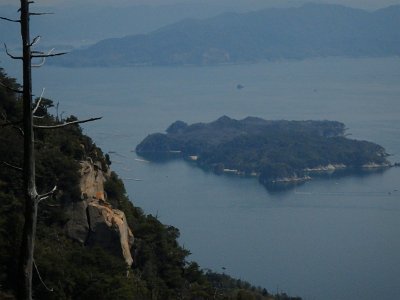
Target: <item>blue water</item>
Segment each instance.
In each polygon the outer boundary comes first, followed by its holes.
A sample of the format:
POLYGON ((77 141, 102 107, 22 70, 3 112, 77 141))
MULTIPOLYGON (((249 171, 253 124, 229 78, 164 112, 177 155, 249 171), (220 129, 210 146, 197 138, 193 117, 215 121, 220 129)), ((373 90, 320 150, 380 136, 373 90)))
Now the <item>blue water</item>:
MULTIPOLYGON (((138 161, 133 149, 148 134, 165 130, 169 124, 179 119, 188 122, 209 122, 223 115, 238 118, 257 116, 267 119, 316 120, 328 119, 344 122, 353 138, 368 140, 381 144, 392 156, 392 162, 400 160, 400 58, 381 59, 324 59, 210 67, 150 68, 99 68, 71 69, 47 67, 35 71, 35 92, 39 95, 42 87, 46 87, 46 96, 60 102, 59 114, 74 114, 81 118, 104 115, 103 121, 84 125, 85 130, 105 152, 112 151, 113 168, 124 179, 130 199, 148 213, 156 215, 163 222, 178 227, 181 232, 180 242, 192 252, 190 259, 198 261, 202 267, 224 272, 264 287, 273 292, 279 290, 308 299, 400 299, 400 167, 383 172, 326 179, 316 179, 289 191, 277 193, 269 192, 255 180, 207 173, 183 161, 173 161, 161 164, 138 161), (236 90, 237 83, 245 87, 240 90, 236 90)), ((17 68, 8 72, 19 77, 17 68)))

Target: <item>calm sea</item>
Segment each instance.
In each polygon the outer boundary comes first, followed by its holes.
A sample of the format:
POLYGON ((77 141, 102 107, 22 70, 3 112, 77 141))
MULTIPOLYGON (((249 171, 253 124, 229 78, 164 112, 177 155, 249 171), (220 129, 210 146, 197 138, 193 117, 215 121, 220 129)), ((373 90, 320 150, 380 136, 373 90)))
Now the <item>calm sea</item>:
MULTIPOLYGON (((79 117, 104 116, 104 120, 85 125, 85 130, 105 152, 112 151, 113 168, 124 179, 129 196, 133 202, 165 223, 178 227, 181 232, 180 242, 192 252, 190 259, 196 260, 202 267, 229 274, 267 288, 271 292, 282 291, 308 299, 400 299, 400 168, 360 175, 316 179, 289 191, 276 193, 269 192, 255 180, 207 173, 185 162, 175 161, 161 164, 139 161, 132 150, 147 134, 164 131, 176 119, 190 123, 212 121, 223 115, 238 118, 253 116, 269 119, 307 120, 337 120, 345 123, 352 138, 374 141, 382 145, 392 154, 391 161, 400 161, 400 58, 382 59, 323 59, 209 67, 151 68, 94 68, 74 69, 47 67, 34 71, 35 93, 40 94, 42 86, 46 88, 46 96, 59 102, 59 115, 75 114, 79 117), (236 89, 237 83, 245 87, 240 90, 236 89)), ((11 75, 19 76, 14 66, 11 75)))

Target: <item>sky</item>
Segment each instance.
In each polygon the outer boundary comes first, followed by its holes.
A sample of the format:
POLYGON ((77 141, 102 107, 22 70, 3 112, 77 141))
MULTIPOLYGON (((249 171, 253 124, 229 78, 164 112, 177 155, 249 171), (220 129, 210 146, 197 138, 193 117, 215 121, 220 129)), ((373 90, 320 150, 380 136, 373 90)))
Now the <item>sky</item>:
MULTIPOLYGON (((219 4, 226 5, 230 5, 251 6, 259 7, 260 5, 267 6, 271 3, 272 7, 275 3, 284 2, 290 2, 295 5, 307 2, 328 3, 332 3, 367 9, 374 9, 396 4, 400 4, 400 0, 312 0, 308 1, 304 0, 279 0, 281 1, 273 0, 85 0, 83 4, 87 5, 93 4, 98 5, 108 5, 112 6, 127 5, 167 5, 181 3, 189 4, 193 3, 200 4, 211 4, 215 5, 219 4)), ((36 3, 46 5, 56 6, 63 5, 74 6, 83 5, 82 0, 37 0, 36 3)), ((1 0, 2 4, 18 5, 19 1, 15 0, 1 0)))

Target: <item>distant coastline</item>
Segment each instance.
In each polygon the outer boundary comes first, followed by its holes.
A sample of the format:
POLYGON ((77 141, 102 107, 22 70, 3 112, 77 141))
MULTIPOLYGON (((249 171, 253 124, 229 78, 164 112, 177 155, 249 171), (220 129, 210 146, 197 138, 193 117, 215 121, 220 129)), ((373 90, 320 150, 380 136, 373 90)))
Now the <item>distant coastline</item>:
POLYGON ((70 67, 109 67, 120 66, 129 67, 162 66, 203 66, 261 62, 261 61, 298 60, 320 57, 350 57, 354 58, 365 57, 385 57, 398 56, 400 39, 396 29, 400 27, 400 5, 395 5, 372 12, 338 5, 309 3, 299 7, 268 9, 244 13, 226 13, 206 19, 186 19, 160 28, 146 34, 129 35, 121 38, 111 38, 102 40, 84 49, 78 49, 52 63, 70 67))

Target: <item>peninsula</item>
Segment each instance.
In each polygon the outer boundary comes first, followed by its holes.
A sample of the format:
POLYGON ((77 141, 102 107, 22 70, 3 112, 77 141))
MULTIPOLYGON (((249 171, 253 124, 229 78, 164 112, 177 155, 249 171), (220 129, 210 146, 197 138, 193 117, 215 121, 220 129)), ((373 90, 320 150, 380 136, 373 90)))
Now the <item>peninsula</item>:
POLYGON ((272 184, 302 182, 310 179, 314 174, 324 172, 333 172, 339 169, 347 169, 357 171, 364 169, 391 167, 391 163, 387 159, 388 155, 383 147, 371 142, 350 139, 345 136, 345 124, 335 121, 270 121, 254 117, 248 117, 242 120, 237 120, 224 116, 213 122, 209 123, 198 123, 189 125, 182 121, 177 121, 170 125, 165 133, 156 133, 148 136, 135 148, 138 154, 150 160, 157 160, 178 157, 193 161, 200 167, 219 173, 227 173, 239 175, 257 177, 261 183, 267 186, 272 184))

